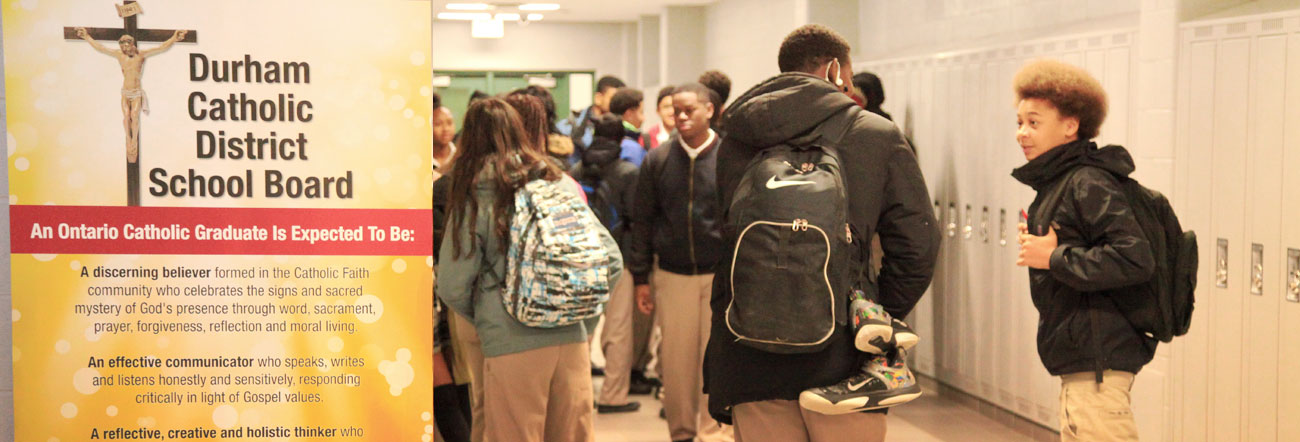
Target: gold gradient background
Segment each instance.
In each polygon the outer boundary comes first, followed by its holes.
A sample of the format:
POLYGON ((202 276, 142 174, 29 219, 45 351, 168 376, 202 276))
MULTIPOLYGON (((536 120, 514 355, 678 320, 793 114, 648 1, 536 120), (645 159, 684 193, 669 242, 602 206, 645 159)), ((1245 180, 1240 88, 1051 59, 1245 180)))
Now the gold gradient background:
MULTIPOLYGON (((430 257, 135 256, 131 255, 13 255, 12 260, 16 441, 87 440, 92 428, 149 428, 168 429, 275 426, 363 427, 366 440, 431 441, 432 266, 430 257), (212 285, 364 286, 365 298, 382 304, 384 314, 368 325, 352 315, 309 318, 357 322, 357 333, 94 335, 87 330, 97 319, 73 314, 73 305, 88 302, 140 303, 140 298, 91 298, 85 294, 87 285, 194 285, 194 280, 139 281, 79 278, 80 268, 111 267, 365 267, 372 272, 367 280, 215 280, 212 285), (227 405, 151 405, 135 403, 135 395, 147 391, 276 391, 280 387, 86 387, 87 360, 118 355, 167 357, 266 356, 364 357, 366 368, 236 369, 97 369, 104 376, 130 372, 147 375, 292 373, 296 375, 353 373, 361 376, 361 387, 295 387, 289 391, 322 392, 320 404, 227 405), (394 382, 379 371, 381 361, 397 362, 401 349, 409 352, 410 383, 393 395, 394 382)), ((151 112, 141 116, 142 203, 147 206, 430 209, 430 14, 428 2, 389 0, 204 1, 142 0, 141 29, 197 29, 198 44, 178 44, 145 62, 143 81, 151 112), (186 110, 187 98, 195 90, 216 98, 242 92, 259 101, 284 93, 313 102, 315 119, 309 123, 191 121, 186 110), (285 162, 195 158, 195 130, 264 136, 274 130, 281 138, 306 133, 310 160, 285 162), (312 84, 279 84, 190 82, 190 52, 204 53, 211 59, 310 62, 312 84), (245 168, 254 170, 257 193, 251 198, 174 198, 149 195, 149 171, 157 167, 179 175, 193 167, 201 175, 242 175, 245 168), (262 196, 261 174, 267 168, 298 176, 337 176, 353 171, 354 199, 269 199, 262 196)), ((86 42, 62 39, 63 26, 122 27, 111 1, 2 0, 7 111, 10 204, 125 205, 125 151, 120 106, 121 73, 115 60, 93 50, 86 42)), ((181 296, 170 303, 229 303, 232 299, 181 296)), ((299 298, 277 303, 355 302, 356 298, 299 298)), ((173 316, 150 317, 138 313, 123 320, 184 321, 173 316)), ((295 320, 278 314, 270 317, 234 317, 250 320, 295 320)))

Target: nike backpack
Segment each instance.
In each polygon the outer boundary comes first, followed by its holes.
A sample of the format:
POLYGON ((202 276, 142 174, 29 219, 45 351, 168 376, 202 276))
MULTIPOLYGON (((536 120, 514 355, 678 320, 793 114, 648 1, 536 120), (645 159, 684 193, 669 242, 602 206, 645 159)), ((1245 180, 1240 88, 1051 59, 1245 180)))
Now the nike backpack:
MULTIPOLYGON (((1111 297, 1135 330, 1149 338, 1169 343, 1174 337, 1185 335, 1189 329, 1194 305, 1198 263, 1198 247, 1194 231, 1183 231, 1176 215, 1167 198, 1158 191, 1144 187, 1134 179, 1127 177, 1117 177, 1136 220, 1151 247, 1155 266, 1151 279, 1143 283, 1111 290, 1111 297)), ((1045 198, 1043 206, 1053 208, 1060 205, 1069 175, 1045 198)), ((1040 214, 1054 213, 1054 209, 1040 214)))
POLYGON ((762 150, 747 166, 727 210, 726 228, 735 246, 727 272, 732 296, 725 314, 726 326, 740 343, 772 353, 811 353, 826 348, 838 325, 846 322, 847 295, 854 275, 860 274, 854 249, 858 246, 847 218, 848 207, 840 163, 834 152, 824 147, 779 145, 762 150))
POLYGON ((578 196, 562 190, 558 183, 538 179, 529 182, 516 192, 510 224, 510 241, 507 251, 507 271, 502 298, 506 311, 526 326, 544 328, 556 328, 601 315, 611 292, 610 272, 613 260, 602 239, 603 226, 587 205, 578 196))

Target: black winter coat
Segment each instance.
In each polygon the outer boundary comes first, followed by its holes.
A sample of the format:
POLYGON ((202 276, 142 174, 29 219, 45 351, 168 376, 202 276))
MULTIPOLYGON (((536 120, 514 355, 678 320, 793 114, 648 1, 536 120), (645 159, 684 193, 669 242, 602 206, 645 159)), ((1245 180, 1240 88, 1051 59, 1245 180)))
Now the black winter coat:
POLYGON ((612 226, 606 226, 617 243, 623 256, 628 256, 630 249, 630 240, 627 236, 629 222, 628 218, 631 214, 638 174, 638 167, 620 158, 621 146, 617 141, 596 137, 589 148, 582 153, 581 160, 571 168, 570 175, 583 186, 594 185, 598 193, 602 182, 607 190, 603 196, 617 214, 619 222, 612 226))
POLYGON ((639 173, 631 222, 631 254, 625 255, 626 267, 633 274, 636 285, 647 284, 649 275, 656 260, 661 270, 683 275, 711 274, 724 253, 716 210, 716 168, 718 147, 721 141, 720 135, 693 160, 680 145, 682 137, 678 136, 661 146, 648 152, 639 173))
POLYGON ((1155 267, 1151 248, 1123 193, 1121 181, 1134 171, 1133 159, 1122 146, 1107 146, 1100 149, 1091 141, 1078 141, 1053 148, 1013 172, 1016 179, 1034 188, 1038 195, 1030 207, 1028 224, 1031 235, 1045 234, 1052 223, 1057 225, 1058 246, 1052 254, 1048 270, 1029 269, 1032 300, 1040 314, 1037 342, 1040 358, 1051 375, 1099 371, 1109 369, 1137 373, 1154 355, 1157 341, 1141 334, 1132 327, 1111 297, 1119 295, 1113 289, 1145 282, 1150 279, 1155 267), (1065 185, 1060 202, 1050 216, 1038 217, 1040 207, 1056 185, 1065 185))
MULTIPOLYGON (((890 121, 866 111, 825 80, 803 73, 786 73, 763 82, 741 96, 727 110, 723 119, 729 133, 718 153, 718 207, 727 207, 748 163, 761 149, 782 143, 814 142, 838 151, 848 198, 848 219, 862 239, 879 232, 884 253, 883 266, 878 279, 879 301, 894 317, 903 318, 909 313, 931 282, 941 238, 918 163, 902 133, 890 121)), ((720 421, 729 422, 730 407, 741 403, 768 400, 795 400, 804 389, 834 384, 858 372, 861 353, 853 345, 850 326, 841 326, 823 351, 805 354, 773 354, 739 344, 726 325, 725 314, 731 296, 726 267, 736 238, 727 238, 712 294, 712 328, 704 363, 705 391, 710 394, 709 412, 720 421)))

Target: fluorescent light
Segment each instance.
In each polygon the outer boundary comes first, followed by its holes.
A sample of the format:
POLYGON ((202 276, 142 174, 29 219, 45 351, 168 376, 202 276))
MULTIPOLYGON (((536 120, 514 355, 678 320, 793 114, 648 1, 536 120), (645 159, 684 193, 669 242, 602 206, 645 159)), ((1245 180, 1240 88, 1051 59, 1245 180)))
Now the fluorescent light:
POLYGON ((527 14, 527 20, 530 21, 539 21, 543 19, 543 14, 535 13, 529 13, 531 14, 527 14))
POLYGON ((498 19, 496 20, 482 19, 472 21, 471 34, 473 38, 504 38, 504 22, 498 19))
POLYGON ((499 13, 495 15, 495 20, 502 21, 519 21, 521 17, 519 13, 499 13))
POLYGON ((450 3, 446 5, 447 9, 451 10, 474 11, 484 11, 492 9, 490 5, 484 3, 450 3))
POLYGON ((491 20, 491 14, 485 13, 446 12, 441 12, 437 14, 437 18, 441 20, 491 20))
POLYGON ((560 9, 560 5, 553 3, 528 3, 528 4, 519 5, 518 9, 522 11, 554 11, 560 9))

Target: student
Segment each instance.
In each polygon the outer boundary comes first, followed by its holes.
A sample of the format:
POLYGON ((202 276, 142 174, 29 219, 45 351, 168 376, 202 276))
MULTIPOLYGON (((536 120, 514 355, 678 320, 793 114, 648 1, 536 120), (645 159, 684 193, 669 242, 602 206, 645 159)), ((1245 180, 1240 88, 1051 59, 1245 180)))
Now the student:
POLYGON ((1056 61, 1041 60, 1029 63, 1014 76, 1014 88, 1018 101, 1016 139, 1027 161, 1011 175, 1038 193, 1028 212, 1028 223, 1019 223, 1021 248, 1017 265, 1028 267, 1032 299, 1040 314, 1037 342, 1040 357, 1049 374, 1061 377, 1060 432, 1062 441, 1138 441, 1137 427, 1131 409, 1130 392, 1136 373, 1154 357, 1157 341, 1136 331, 1106 291, 1150 280, 1155 268, 1152 250, 1122 190, 1121 183, 1135 169, 1131 155, 1121 146, 1098 147, 1093 141, 1106 115, 1107 98, 1099 83, 1083 69, 1056 61), (1059 188, 1059 201, 1054 206, 1043 200, 1059 188))
MULTIPOLYGON (((470 107, 465 116, 459 155, 451 174, 446 237, 441 245, 436 293, 453 311, 472 321, 482 341, 485 441, 535 441, 540 440, 593 441, 592 416, 592 389, 587 338, 595 319, 553 328, 526 327, 507 312, 502 302, 510 210, 516 192, 529 180, 540 179, 558 183, 561 189, 579 196, 583 191, 560 170, 524 132, 519 113, 501 99, 487 98, 470 107)), ((601 237, 612 258, 620 256, 612 237, 601 228, 601 237)), ((616 279, 620 269, 616 266, 609 278, 616 279)))
POLYGON ((574 151, 572 140, 560 133, 557 128, 557 113, 555 101, 550 91, 540 86, 532 85, 511 93, 522 93, 539 98, 544 107, 546 114, 546 123, 545 128, 547 135, 546 151, 550 155, 567 163, 568 158, 574 151))
POLYGON ((717 100, 714 104, 716 110, 714 118, 710 125, 717 131, 720 126, 721 118, 725 112, 725 104, 728 100, 731 88, 731 80, 726 74, 718 70, 710 70, 701 74, 697 81, 715 92, 715 97, 717 100))
MULTIPOLYGON (((623 120, 611 113, 597 118, 592 143, 584 153, 582 160, 571 169, 570 174, 577 179, 588 196, 589 204, 619 245, 624 255, 629 255, 629 242, 626 219, 631 211, 638 171, 637 166, 620 157, 625 130, 623 120)), ((606 359, 605 376, 597 402, 597 412, 602 413, 634 412, 640 408, 641 403, 628 401, 633 361, 633 317, 634 305, 632 276, 625 273, 616 284, 605 311, 605 320, 601 335, 601 348, 606 359)))
POLYGON ((885 93, 881 80, 874 73, 868 72, 859 72, 853 76, 853 85, 861 92, 864 102, 862 105, 868 111, 892 121, 892 116, 883 110, 881 106, 885 100, 885 93))
POLYGON ((675 120, 673 116, 672 93, 674 86, 665 86, 658 93, 656 112, 660 118, 660 122, 646 131, 642 138, 642 144, 644 149, 648 151, 661 145, 667 142, 672 135, 675 129, 675 120))
MULTIPOLYGON (((806 25, 787 35, 778 52, 778 64, 783 74, 760 83, 732 103, 723 119, 729 133, 717 155, 718 208, 730 202, 750 161, 765 148, 784 143, 813 143, 836 151, 847 200, 847 220, 858 239, 880 233, 885 258, 877 281, 879 304, 894 318, 906 317, 929 285, 938 253, 939 232, 919 166, 898 129, 891 122, 863 110, 847 96, 851 76, 850 44, 834 31, 821 25, 806 25)), ((706 389, 710 398, 709 411, 720 421, 734 421, 738 438, 746 442, 779 441, 880 441, 885 437, 885 415, 878 413, 853 413, 830 416, 802 409, 796 400, 807 389, 835 384, 860 373, 884 374, 901 354, 863 360, 849 326, 837 326, 820 351, 795 354, 776 354, 739 343, 726 324, 726 311, 733 295, 727 278, 716 278, 713 289, 713 325, 705 360, 706 389)), ((727 235, 722 262, 728 262, 737 238, 727 235)), ((882 381, 875 376, 857 387, 876 389, 882 381)))
POLYGON ((610 99, 609 106, 610 113, 621 118, 625 133, 620 145, 622 149, 620 157, 636 166, 640 166, 645 155, 645 149, 640 143, 641 136, 640 127, 644 121, 644 112, 642 106, 644 99, 642 92, 632 88, 619 88, 610 99))
POLYGON ((701 365, 710 327, 709 302, 715 267, 721 260, 724 247, 717 225, 715 170, 720 137, 710 128, 709 122, 713 115, 713 92, 699 83, 688 83, 674 89, 673 100, 678 136, 648 153, 638 178, 637 194, 632 213, 632 242, 627 266, 634 276, 638 308, 645 314, 657 307, 663 335, 662 347, 659 353, 665 412, 671 440, 731 441, 732 429, 721 425, 707 414, 708 395, 702 392, 701 365), (651 299, 651 284, 655 289, 651 299))
POLYGON ((567 119, 557 122, 557 130, 562 134, 570 137, 574 147, 574 151, 567 164, 573 164, 581 159, 581 152, 592 142, 592 126, 596 117, 610 111, 609 103, 616 90, 626 86, 622 80, 613 76, 603 76, 597 81, 596 90, 593 96, 593 105, 567 119))

